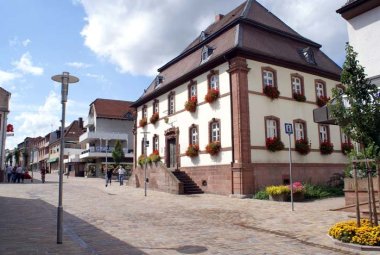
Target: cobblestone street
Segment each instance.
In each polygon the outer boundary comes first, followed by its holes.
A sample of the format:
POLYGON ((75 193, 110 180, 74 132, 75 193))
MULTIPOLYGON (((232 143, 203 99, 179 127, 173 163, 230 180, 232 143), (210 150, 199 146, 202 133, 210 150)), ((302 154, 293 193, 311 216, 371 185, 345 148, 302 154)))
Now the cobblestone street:
MULTIPOLYGON (((38 179, 31 183, 27 180, 25 184, 0 184, 0 254, 183 254, 357 254, 361 254, 356 251, 335 246, 326 233, 329 227, 335 222, 347 219, 350 213, 328 211, 344 204, 343 198, 336 198, 304 203, 295 203, 295 212, 291 212, 290 203, 284 203, 246 199, 242 200, 222 196, 205 194, 201 195, 181 196, 158 192, 148 191, 148 196, 144 198, 144 190, 120 185, 114 181, 110 187, 105 188, 103 179, 69 178, 64 180, 63 206, 64 210, 64 233, 63 244, 56 244, 56 218, 58 191, 58 174, 48 174, 46 184, 39 183, 38 179)), ((362 254, 376 254, 369 251, 362 254)))

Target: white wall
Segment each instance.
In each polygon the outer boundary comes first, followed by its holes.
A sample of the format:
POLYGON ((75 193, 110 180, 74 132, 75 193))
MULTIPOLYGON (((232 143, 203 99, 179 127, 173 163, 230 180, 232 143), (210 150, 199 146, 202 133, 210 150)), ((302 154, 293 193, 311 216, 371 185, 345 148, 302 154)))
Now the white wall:
POLYGON ((380 49, 379 45, 380 33, 380 6, 367 12, 355 17, 348 21, 347 25, 350 44, 353 46, 355 51, 359 53, 358 57, 360 64, 365 67, 366 74, 370 77, 380 75, 380 49))
MULTIPOLYGON (((304 77, 304 91, 308 102, 301 102, 288 100, 280 98, 272 100, 264 95, 258 95, 251 93, 249 94, 250 105, 251 145, 265 147, 265 127, 264 116, 274 116, 280 118, 281 139, 287 149, 289 145, 288 136, 285 132, 284 127, 284 123, 293 123, 293 120, 300 119, 306 121, 308 139, 311 141, 311 148, 319 150, 319 137, 318 124, 314 123, 313 118, 313 109, 318 108, 317 104, 311 103, 316 101, 315 83, 315 79, 320 79, 326 82, 326 86, 327 96, 332 97, 332 89, 340 82, 313 75, 273 65, 270 65, 256 61, 248 60, 248 64, 250 71, 248 74, 249 90, 255 92, 262 93, 262 79, 261 68, 269 66, 277 71, 277 83, 280 95, 289 99, 292 99, 291 78, 291 74, 298 73, 304 77)), ((331 155, 322 155, 318 152, 310 152, 307 156, 300 155, 296 152, 293 153, 295 163, 344 163, 348 160, 342 153, 338 152, 331 155)), ((253 162, 264 163, 283 163, 288 162, 288 151, 272 152, 265 149, 253 149, 251 152, 253 162)), ((330 133, 331 141, 334 145, 334 150, 341 150, 340 130, 338 126, 330 125, 330 133)), ((291 136, 292 149, 294 147, 294 137, 291 136)))
MULTIPOLYGON (((164 132, 171 127, 170 122, 175 127, 179 127, 179 134, 180 154, 184 154, 189 144, 189 127, 193 124, 198 125, 200 151, 205 151, 205 148, 209 141, 208 134, 208 123, 213 118, 220 119, 221 131, 221 142, 222 148, 231 148, 231 132, 230 95, 218 99, 218 100, 212 104, 206 103, 197 107, 196 113, 190 113, 186 110, 182 112, 169 116, 169 124, 166 124, 163 119, 158 121, 155 125, 149 123, 149 120, 153 113, 153 101, 146 103, 147 109, 148 125, 144 128, 137 127, 137 156, 141 155, 141 142, 143 138, 142 131, 147 131, 151 133, 147 135, 150 145, 147 150, 148 155, 153 152, 152 139, 155 134, 159 135, 159 149, 160 155, 165 156, 165 139, 164 132)), ((191 159, 186 156, 181 157, 181 166, 185 167, 190 166, 222 164, 230 164, 232 157, 231 151, 218 153, 218 156, 212 157, 208 154, 200 154, 196 159, 191 159)), ((184 110, 184 105, 188 98, 188 81, 180 86, 174 89, 175 95, 175 112, 184 110)), ((228 63, 225 63, 213 69, 219 71, 219 86, 221 95, 230 92, 229 74, 227 73, 228 63)), ((197 82, 197 87, 198 103, 204 102, 204 98, 208 90, 207 77, 209 71, 193 79, 197 82)), ((160 118, 167 116, 168 104, 168 93, 158 97, 159 103, 159 114, 160 118)), ((142 105, 138 109, 137 126, 142 116, 142 105)))

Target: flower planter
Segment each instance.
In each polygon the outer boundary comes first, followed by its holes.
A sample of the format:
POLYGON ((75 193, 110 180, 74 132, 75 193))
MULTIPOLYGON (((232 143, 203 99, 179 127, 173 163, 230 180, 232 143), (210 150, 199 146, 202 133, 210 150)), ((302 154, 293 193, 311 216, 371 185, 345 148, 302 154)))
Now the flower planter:
POLYGON ((209 143, 206 147, 206 149, 207 153, 208 153, 213 156, 218 154, 221 149, 221 147, 220 142, 213 142, 209 143))
POLYGON ((288 201, 289 194, 287 193, 281 193, 283 194, 269 195, 269 200, 274 201, 284 202, 288 201))
POLYGON ((293 98, 297 101, 301 102, 305 102, 306 101, 306 97, 302 94, 298 93, 293 93, 293 98))
POLYGON ((186 156, 190 157, 194 157, 198 156, 199 152, 199 146, 196 144, 192 145, 189 145, 186 151, 186 156))
POLYGON ((150 123, 155 124, 159 119, 159 113, 157 112, 153 114, 150 119, 150 123))
POLYGON ((321 96, 317 98, 317 102, 316 102, 319 107, 321 107, 325 105, 329 102, 330 98, 331 97, 321 96))
POLYGON ((271 86, 265 86, 263 91, 265 95, 272 99, 272 100, 278 98, 280 94, 279 89, 278 91, 277 87, 271 86))
POLYGON ((297 193, 293 193, 293 201, 296 202, 301 202, 305 200, 305 196, 304 192, 295 192, 297 193))
POLYGON ((322 155, 327 155, 332 153, 333 151, 333 147, 334 147, 332 143, 327 141, 320 143, 320 151, 322 155))
POLYGON ((208 92, 205 97, 205 101, 209 103, 213 103, 215 101, 219 98, 219 90, 215 89, 209 89, 208 92))
POLYGON ((196 111, 197 103, 197 98, 193 96, 194 97, 192 97, 187 101, 186 101, 185 105, 185 109, 190 112, 194 112, 196 111))
POLYGON ((274 138, 267 138, 266 141, 266 147, 268 150, 273 152, 282 150, 284 149, 284 145, 280 139, 276 137, 272 137, 274 138))
POLYGON ((141 127, 145 127, 147 124, 147 119, 146 118, 142 118, 139 122, 139 126, 141 127))
POLYGON ((300 139, 296 141, 295 146, 295 150, 302 155, 307 155, 310 151, 310 146, 307 140, 303 139, 300 139))

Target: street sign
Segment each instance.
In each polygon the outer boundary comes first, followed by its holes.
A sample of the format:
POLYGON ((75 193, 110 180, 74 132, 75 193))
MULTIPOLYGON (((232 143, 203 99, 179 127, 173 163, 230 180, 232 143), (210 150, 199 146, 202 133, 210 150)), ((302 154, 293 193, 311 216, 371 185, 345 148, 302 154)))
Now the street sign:
POLYGON ((289 134, 293 134, 293 130, 292 125, 291 123, 285 123, 285 130, 286 134, 291 135, 289 134))

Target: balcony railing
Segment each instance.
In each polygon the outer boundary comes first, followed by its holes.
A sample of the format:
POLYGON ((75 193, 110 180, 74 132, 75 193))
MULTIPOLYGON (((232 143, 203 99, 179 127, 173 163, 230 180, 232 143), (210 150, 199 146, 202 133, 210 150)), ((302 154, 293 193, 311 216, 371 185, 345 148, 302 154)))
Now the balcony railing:
POLYGON ((119 140, 124 141, 128 139, 128 135, 127 133, 123 133, 105 132, 101 132, 99 131, 95 132, 87 131, 79 137, 79 142, 84 143, 82 142, 87 142, 91 140, 119 140))
POLYGON ((94 118, 92 117, 88 117, 87 120, 84 121, 84 127, 86 127, 94 125, 94 118))
MULTIPOLYGON (((105 147, 98 146, 96 147, 91 147, 88 149, 81 152, 81 154, 92 153, 106 153, 106 152, 111 154, 114 149, 114 147, 108 147, 108 149, 104 146, 105 147)), ((133 153, 133 149, 131 149, 123 148, 123 150, 124 154, 128 154, 133 153)))

